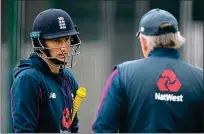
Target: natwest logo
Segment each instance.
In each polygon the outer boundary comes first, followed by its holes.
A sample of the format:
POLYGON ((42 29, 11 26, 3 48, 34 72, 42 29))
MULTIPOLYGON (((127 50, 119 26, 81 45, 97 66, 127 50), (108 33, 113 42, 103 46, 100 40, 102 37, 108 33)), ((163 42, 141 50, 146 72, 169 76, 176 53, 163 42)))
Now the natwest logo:
POLYGON ((168 101, 179 102, 183 102, 183 96, 181 95, 176 95, 178 96, 171 94, 165 94, 155 93, 155 99, 158 100, 168 101))
MULTIPOLYGON (((164 70, 159 79, 157 83, 158 89, 162 92, 166 92, 168 91, 174 93, 172 92, 177 92, 179 91, 181 87, 181 83, 178 78, 177 78, 175 73, 171 70, 164 70)), ((183 95, 179 95, 167 94, 155 93, 155 99, 157 100, 166 101, 183 102, 183 95)))
POLYGON ((160 91, 165 91, 178 92, 180 90, 181 86, 181 84, 179 80, 176 76, 174 72, 171 70, 164 70, 157 83, 157 85, 160 91))

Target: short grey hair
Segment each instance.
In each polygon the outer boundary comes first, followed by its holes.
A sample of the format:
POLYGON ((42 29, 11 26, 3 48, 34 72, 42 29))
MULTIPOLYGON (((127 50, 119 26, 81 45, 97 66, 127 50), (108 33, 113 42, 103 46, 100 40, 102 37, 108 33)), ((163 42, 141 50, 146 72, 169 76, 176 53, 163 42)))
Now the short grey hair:
POLYGON ((147 40, 147 44, 150 49, 159 48, 173 48, 177 49, 181 47, 185 42, 185 38, 181 36, 180 32, 175 32, 177 33, 171 33, 162 35, 154 36, 150 36, 142 34, 139 35, 143 37, 147 40))

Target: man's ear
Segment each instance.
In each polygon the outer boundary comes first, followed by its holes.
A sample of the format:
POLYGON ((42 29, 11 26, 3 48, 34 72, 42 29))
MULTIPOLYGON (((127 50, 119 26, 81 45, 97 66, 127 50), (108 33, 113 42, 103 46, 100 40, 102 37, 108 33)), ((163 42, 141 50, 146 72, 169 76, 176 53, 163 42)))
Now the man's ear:
POLYGON ((147 44, 147 40, 143 37, 141 36, 140 38, 142 46, 142 47, 144 50, 145 51, 149 50, 148 49, 147 44))

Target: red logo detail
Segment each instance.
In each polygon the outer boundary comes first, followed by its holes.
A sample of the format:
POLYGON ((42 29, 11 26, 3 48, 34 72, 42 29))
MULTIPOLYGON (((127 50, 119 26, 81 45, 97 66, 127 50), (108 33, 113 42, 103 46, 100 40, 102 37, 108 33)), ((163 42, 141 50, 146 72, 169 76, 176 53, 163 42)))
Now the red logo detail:
POLYGON ((160 91, 165 91, 178 92, 181 87, 181 84, 178 78, 177 78, 175 73, 171 70, 164 70, 157 83, 157 85, 160 91))
POLYGON ((65 108, 63 112, 62 125, 64 128, 69 128, 71 124, 71 120, 70 113, 68 108, 65 108))

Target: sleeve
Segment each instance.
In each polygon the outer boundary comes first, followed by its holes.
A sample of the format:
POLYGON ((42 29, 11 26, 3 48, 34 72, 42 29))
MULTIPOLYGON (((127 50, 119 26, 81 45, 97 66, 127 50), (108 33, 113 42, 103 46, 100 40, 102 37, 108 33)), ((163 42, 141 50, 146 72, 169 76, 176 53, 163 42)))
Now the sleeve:
MULTIPOLYGON (((76 114, 73 121, 71 125, 71 133, 78 133, 79 127, 79 121, 77 113, 76 114)), ((79 87, 76 79, 73 75, 73 73, 72 75, 70 71, 69 73, 69 77, 70 75, 72 79, 72 86, 74 86, 70 89, 73 89, 71 91, 73 95, 74 99, 76 95, 76 91, 77 91, 79 87)))
POLYGON ((11 102, 12 118, 13 132, 18 133, 26 132, 28 133, 32 133, 36 132, 39 114, 40 96, 40 92, 41 90, 38 85, 36 80, 32 77, 29 75, 23 75, 16 78, 11 89, 11 102))
POLYGON ((77 112, 72 123, 71 128, 71 133, 78 133, 79 127, 79 120, 77 114, 77 112))
MULTIPOLYGON (((74 99, 76 95, 76 93, 79 87, 76 79, 72 73, 68 70, 65 70, 65 73, 69 80, 68 81, 72 83, 69 85, 72 85, 71 90, 71 94, 72 92, 74 99)), ((77 112, 76 114, 73 121, 71 125, 71 133, 78 133, 79 127, 80 127, 79 124, 79 120, 77 112)))
POLYGON ((109 77, 104 90, 100 104, 99 103, 98 114, 96 120, 93 124, 92 128, 94 133, 114 133, 119 132, 120 123, 121 121, 120 117, 122 109, 121 105, 124 100, 124 93, 121 88, 120 83, 118 69, 116 68, 111 74, 109 77))
MULTIPOLYGON (((79 127, 79 121, 77 113, 76 114, 73 121, 71 125, 71 133, 78 133, 79 127)), ((77 84, 77 88, 78 90, 78 86, 77 84)), ((74 95, 74 97, 75 97, 75 96, 74 95)))

